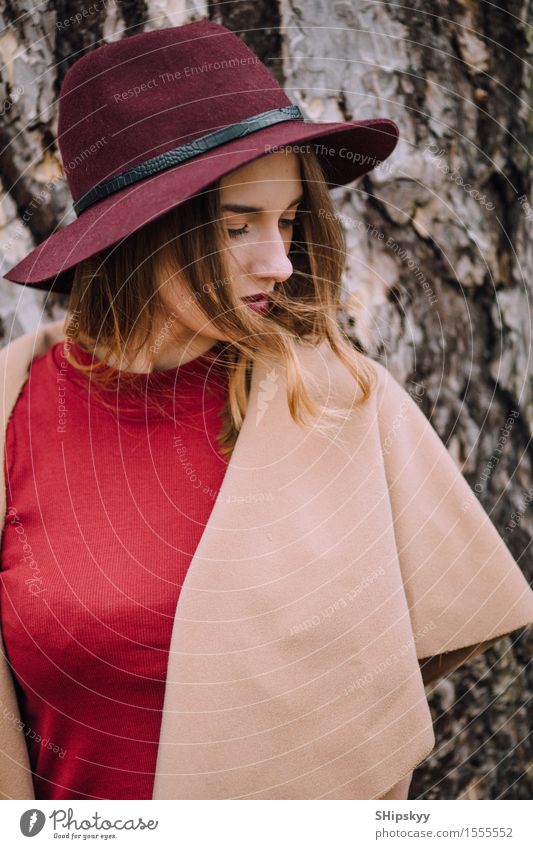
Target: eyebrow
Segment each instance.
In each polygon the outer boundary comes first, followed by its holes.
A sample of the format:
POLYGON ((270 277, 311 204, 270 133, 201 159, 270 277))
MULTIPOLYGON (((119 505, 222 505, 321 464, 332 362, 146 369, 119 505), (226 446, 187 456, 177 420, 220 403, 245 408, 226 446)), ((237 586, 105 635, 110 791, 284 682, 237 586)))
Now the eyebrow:
MULTIPOLYGON (((221 211, 229 211, 237 213, 258 213, 266 211, 262 208, 238 204, 225 204, 221 206, 221 211)), ((303 200, 304 195, 303 192, 289 204, 287 208, 288 209, 295 205, 303 200)))

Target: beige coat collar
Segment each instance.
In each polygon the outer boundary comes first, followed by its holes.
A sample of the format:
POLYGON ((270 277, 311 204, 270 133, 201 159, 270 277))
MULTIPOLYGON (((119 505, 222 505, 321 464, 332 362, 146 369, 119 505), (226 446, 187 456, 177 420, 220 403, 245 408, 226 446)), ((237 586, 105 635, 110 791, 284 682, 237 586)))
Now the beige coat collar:
MULTIPOLYGON (((192 799, 379 799, 429 754, 435 741, 424 685, 493 644, 496 638, 533 622, 533 592, 443 445, 413 399, 380 364, 375 363, 380 385, 370 402, 357 408, 355 382, 325 344, 318 348, 301 347, 301 363, 323 402, 342 404, 348 411, 335 440, 295 426, 287 409, 283 369, 273 361, 255 363, 247 414, 215 505, 187 573, 177 606, 171 644, 153 798, 192 799)), ((4 659, 0 666, 0 797, 34 799, 27 753, 10 672, 4 659)), ((0 373, 3 420, 2 432, 34 358, 64 337, 62 320, 16 339, 0 352, 0 373)), ((5 516, 5 488, 0 486, 1 521, 5 516)))

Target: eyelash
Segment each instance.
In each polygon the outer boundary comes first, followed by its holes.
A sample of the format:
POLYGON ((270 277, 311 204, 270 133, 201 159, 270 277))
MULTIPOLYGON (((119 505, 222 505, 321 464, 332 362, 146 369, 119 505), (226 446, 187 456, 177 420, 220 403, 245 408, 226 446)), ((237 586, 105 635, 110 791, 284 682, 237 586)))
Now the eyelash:
MULTIPOLYGON (((236 238, 241 235, 245 234, 247 231, 246 229, 248 225, 246 223, 242 228, 238 229, 228 229, 228 234, 230 238, 236 238)), ((295 223, 295 219, 280 219, 280 223, 285 223, 287 228, 295 223)))

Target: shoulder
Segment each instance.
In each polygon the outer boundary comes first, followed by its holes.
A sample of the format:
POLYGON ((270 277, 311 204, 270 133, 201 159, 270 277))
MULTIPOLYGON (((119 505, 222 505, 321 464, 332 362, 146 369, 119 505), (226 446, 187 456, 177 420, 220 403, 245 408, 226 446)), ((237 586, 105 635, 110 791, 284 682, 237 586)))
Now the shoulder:
POLYGON ((55 344, 65 338, 64 329, 64 320, 61 319, 42 325, 11 340, 0 349, 0 362, 3 368, 7 364, 20 360, 27 368, 32 360, 45 353, 55 344))
MULTIPOLYGON (((327 395, 330 401, 342 403, 354 403, 360 394, 359 388, 351 372, 326 340, 316 345, 299 343, 299 361, 304 370, 311 378, 314 385, 319 389, 322 396, 327 395)), ((395 403, 397 399, 403 400, 411 397, 387 367, 365 354, 358 352, 357 358, 365 373, 371 376, 373 388, 369 399, 379 404, 388 401, 395 403)))
POLYGON ((0 402, 2 409, 4 425, 7 420, 18 396, 27 379, 30 366, 33 360, 45 354, 50 348, 64 337, 64 320, 60 319, 43 325, 8 342, 0 351, 0 402))

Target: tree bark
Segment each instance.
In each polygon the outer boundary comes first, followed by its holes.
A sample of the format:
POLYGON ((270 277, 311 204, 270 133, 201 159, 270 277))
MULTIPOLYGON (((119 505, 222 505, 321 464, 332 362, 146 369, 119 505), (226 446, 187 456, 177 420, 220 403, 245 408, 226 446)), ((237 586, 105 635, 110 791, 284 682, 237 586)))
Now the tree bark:
MULTIPOLYGON (((98 0, 84 7, 82 0, 59 0, 40 13, 26 0, 5 0, 0 45, 1 174, 5 195, 0 220, 0 243, 6 270, 55 229, 74 219, 56 144, 58 92, 65 73, 75 60, 104 41, 208 16, 237 32, 265 62, 308 118, 321 121, 387 116, 399 123, 402 138, 392 158, 358 182, 333 191, 347 236, 346 299, 339 320, 355 344, 386 365, 405 386, 411 388, 529 580, 533 578, 531 543, 533 535, 533 358, 531 354, 531 304, 533 293, 533 200, 531 171, 533 83, 531 74, 533 13, 531 0, 508 0, 506 7, 462 0, 392 4, 349 0, 301 2, 288 0, 205 4, 199 1, 189 15, 174 0, 98 0)), ((520 633, 502 640, 484 654, 445 679, 429 695, 437 738, 436 752, 415 771, 409 798, 463 799, 531 798, 533 794, 533 755, 527 708, 533 694, 532 637, 520 633)), ((41 294, 3 280, 0 289, 0 312, 4 341, 64 313, 66 297, 41 294)))

